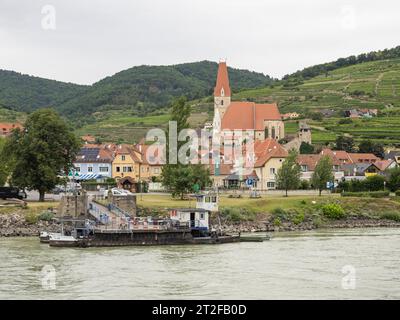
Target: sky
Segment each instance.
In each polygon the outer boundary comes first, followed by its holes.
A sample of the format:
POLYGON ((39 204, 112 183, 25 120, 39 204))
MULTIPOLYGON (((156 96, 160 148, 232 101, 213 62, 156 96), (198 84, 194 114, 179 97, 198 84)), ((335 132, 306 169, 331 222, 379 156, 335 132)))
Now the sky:
POLYGON ((51 79, 82 84, 90 84, 125 69, 138 65, 165 65, 205 60, 218 61, 225 58, 229 66, 260 72, 278 78, 308 66, 331 61, 341 57, 394 47, 400 44, 400 0, 230 0, 112 0, 0 0, 0 68, 51 79))

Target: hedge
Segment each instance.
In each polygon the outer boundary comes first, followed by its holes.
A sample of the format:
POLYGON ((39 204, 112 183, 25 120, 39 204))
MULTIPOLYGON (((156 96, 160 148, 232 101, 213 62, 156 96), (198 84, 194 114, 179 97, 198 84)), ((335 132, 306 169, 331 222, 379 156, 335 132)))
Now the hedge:
POLYGON ((365 197, 382 198, 387 197, 391 194, 390 193, 389 191, 373 191, 369 192, 342 192, 341 195, 345 197, 365 197))

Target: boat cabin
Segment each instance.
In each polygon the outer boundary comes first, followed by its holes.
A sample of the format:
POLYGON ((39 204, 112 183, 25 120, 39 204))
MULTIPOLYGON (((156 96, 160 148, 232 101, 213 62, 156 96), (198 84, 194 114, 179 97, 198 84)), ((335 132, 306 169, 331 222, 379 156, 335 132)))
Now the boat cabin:
POLYGON ((218 210, 218 195, 216 192, 210 191, 194 195, 196 199, 196 208, 201 209, 202 209, 213 212, 217 212, 218 210))
POLYGON ((210 226, 210 211, 200 208, 181 208, 177 209, 170 209, 170 219, 178 223, 180 227, 186 226, 190 229, 193 236, 205 236, 209 234, 210 226))

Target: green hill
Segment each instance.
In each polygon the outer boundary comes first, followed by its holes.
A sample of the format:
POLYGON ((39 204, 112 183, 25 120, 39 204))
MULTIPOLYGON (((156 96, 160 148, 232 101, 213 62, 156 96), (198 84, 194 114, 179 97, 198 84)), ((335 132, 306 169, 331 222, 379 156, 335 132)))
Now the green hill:
POLYGON ((86 91, 88 87, 74 84, 57 81, 26 75, 12 71, 0 70, 0 105, 8 109, 16 111, 29 112, 43 107, 58 106, 67 101, 86 91))
MULTIPOLYGON (((212 92, 218 67, 217 63, 208 61, 190 63, 168 66, 139 66, 128 69, 101 80, 91 86, 83 86, 24 75, 16 72, 0 70, 0 106, 12 111, 30 112, 42 107, 53 107, 63 115, 72 121, 76 127, 88 123, 93 123, 101 119, 108 118, 110 112, 118 113, 122 112, 132 116, 140 117, 152 114, 163 114, 173 98, 185 95, 191 100, 209 96, 212 92)), ((264 86, 272 82, 271 78, 261 73, 229 68, 234 90, 264 86)))
MULTIPOLYGON (((142 117, 150 114, 155 115, 165 113, 165 109, 174 98, 184 95, 190 100, 209 96, 212 92, 215 82, 215 78, 217 71, 217 63, 208 61, 191 63, 169 66, 139 66, 128 69, 106 78, 96 83, 84 94, 68 101, 59 107, 60 112, 77 121, 92 122, 96 120, 98 116, 102 117, 101 113, 119 110, 132 116, 142 117)), ((259 73, 230 68, 229 72, 231 76, 234 90, 240 90, 244 88, 253 88, 263 86, 272 82, 269 77, 259 73)))

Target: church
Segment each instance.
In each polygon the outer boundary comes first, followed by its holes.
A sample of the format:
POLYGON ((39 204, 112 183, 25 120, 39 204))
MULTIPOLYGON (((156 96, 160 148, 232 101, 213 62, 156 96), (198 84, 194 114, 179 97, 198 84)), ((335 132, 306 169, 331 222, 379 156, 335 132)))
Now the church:
POLYGON ((285 134, 284 129, 284 124, 280 113, 276 103, 268 104, 258 104, 253 102, 241 101, 231 101, 231 90, 230 86, 227 66, 226 62, 219 62, 216 84, 214 90, 214 110, 213 129, 214 133, 224 137, 231 135, 233 130, 249 130, 254 131, 254 141, 260 140, 273 139, 278 140, 284 138, 285 134))

